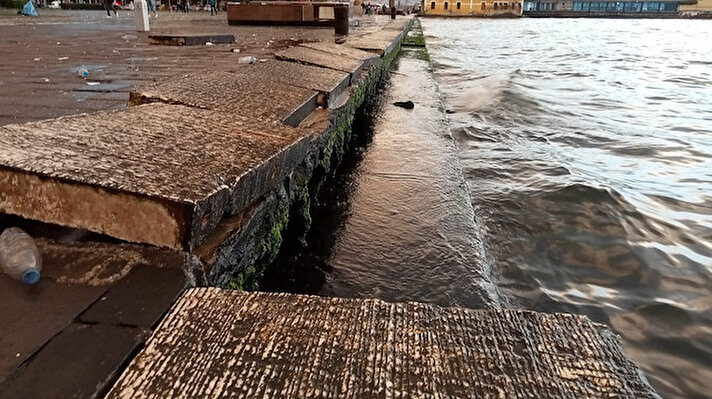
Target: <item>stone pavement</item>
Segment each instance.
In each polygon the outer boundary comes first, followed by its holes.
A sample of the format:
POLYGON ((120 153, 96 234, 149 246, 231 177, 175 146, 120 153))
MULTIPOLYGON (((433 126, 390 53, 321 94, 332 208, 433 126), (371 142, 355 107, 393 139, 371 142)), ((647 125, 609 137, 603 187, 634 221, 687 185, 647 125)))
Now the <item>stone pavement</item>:
POLYGON ((509 310, 475 310, 439 307, 420 303, 388 303, 378 300, 327 298, 286 294, 247 293, 208 288, 198 288, 187 291, 108 394, 107 399, 142 399, 227 397, 234 398, 479 398, 657 398, 634 364, 625 357, 619 338, 604 326, 593 323, 584 316, 509 310))
MULTIPOLYGON (((236 42, 229 45, 175 47, 149 44, 146 33, 137 33, 134 28, 133 12, 120 12, 119 18, 107 19, 104 11, 69 11, 44 9, 38 19, 0 14, 0 52, 3 56, 0 65, 0 125, 23 122, 93 111, 124 108, 129 99, 129 92, 137 86, 167 78, 192 73, 209 74, 234 67, 239 57, 251 55, 260 58, 272 58, 275 52, 297 44, 322 41, 333 41, 333 28, 276 27, 258 26, 228 26, 224 12, 213 18, 207 12, 176 13, 162 12, 158 19, 151 19, 152 34, 170 33, 235 34, 236 42), (87 78, 78 77, 75 70, 84 64, 90 72, 87 78)), ((373 16, 360 20, 360 26, 352 29, 354 34, 376 31, 389 21, 385 16, 376 18, 373 16)))
MULTIPOLYGON (((38 237, 38 245, 45 261, 41 282, 34 286, 27 286, 0 274, 0 310, 3 320, 0 324, 0 398, 89 398, 102 397, 124 365, 133 357, 163 315, 189 283, 183 255, 153 248, 123 244, 92 242, 62 242, 38 237)), ((22 226, 35 236, 42 234, 29 226, 22 226)))

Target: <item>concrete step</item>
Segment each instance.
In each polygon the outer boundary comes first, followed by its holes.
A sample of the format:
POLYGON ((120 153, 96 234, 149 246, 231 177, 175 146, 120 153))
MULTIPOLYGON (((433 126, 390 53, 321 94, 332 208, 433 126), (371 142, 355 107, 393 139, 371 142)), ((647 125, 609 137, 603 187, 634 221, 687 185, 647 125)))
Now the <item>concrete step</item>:
POLYGON ((256 123, 260 121, 271 123, 283 123, 290 126, 296 126, 317 107, 318 91, 279 82, 270 75, 268 68, 252 69, 252 65, 245 65, 232 72, 193 73, 141 87, 131 92, 131 104, 143 104, 153 102, 162 102, 170 104, 181 104, 193 107, 216 110, 235 115, 248 116, 256 123))
POLYGON ((328 298, 287 294, 249 293, 197 287, 189 291, 180 299, 109 393, 108 399, 185 397, 376 398, 446 397, 461 398, 492 397, 521 398, 657 398, 635 364, 626 358, 619 338, 606 328, 581 316, 512 310, 472 310, 460 308, 445 308, 419 303, 388 303, 378 300, 328 298))
POLYGON ((248 115, 214 111, 179 105, 152 104, 111 112, 100 112, 16 125, 0 127, 0 212, 18 215, 27 218, 97 232, 128 241, 181 249, 194 248, 206 239, 225 215, 235 214, 272 189, 303 159, 309 147, 310 133, 274 123, 262 123, 248 115))

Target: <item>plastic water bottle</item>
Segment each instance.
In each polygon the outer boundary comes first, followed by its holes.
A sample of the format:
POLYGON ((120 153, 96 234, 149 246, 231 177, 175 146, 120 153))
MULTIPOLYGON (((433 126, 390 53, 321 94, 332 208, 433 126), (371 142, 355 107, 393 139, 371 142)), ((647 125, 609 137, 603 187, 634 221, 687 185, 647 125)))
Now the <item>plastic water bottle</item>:
POLYGON ((21 229, 16 227, 4 229, 4 231, 0 236, 0 266, 5 273, 11 277, 30 285, 38 282, 40 278, 40 272, 42 268, 42 259, 36 244, 32 237, 21 229))
POLYGON ((255 57, 251 56, 247 56, 243 57, 240 57, 238 60, 239 63, 252 64, 256 63, 257 61, 257 59, 255 57))
POLYGON ((77 70, 77 75, 81 77, 87 77, 89 74, 89 72, 87 68, 82 65, 83 66, 78 67, 77 70))

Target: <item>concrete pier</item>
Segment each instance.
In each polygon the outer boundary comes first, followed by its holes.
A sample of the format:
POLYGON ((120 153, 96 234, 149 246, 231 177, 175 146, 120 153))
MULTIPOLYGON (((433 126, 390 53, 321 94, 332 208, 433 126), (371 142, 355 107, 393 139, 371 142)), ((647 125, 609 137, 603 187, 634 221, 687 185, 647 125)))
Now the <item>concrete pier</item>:
POLYGON ((618 338, 607 329, 580 316, 509 310, 474 310, 440 307, 418 303, 387 303, 382 301, 226 291, 211 288, 189 290, 172 310, 142 351, 123 374, 108 395, 108 399, 201 397, 358 398, 486 398, 657 398, 634 364, 626 358, 618 338))

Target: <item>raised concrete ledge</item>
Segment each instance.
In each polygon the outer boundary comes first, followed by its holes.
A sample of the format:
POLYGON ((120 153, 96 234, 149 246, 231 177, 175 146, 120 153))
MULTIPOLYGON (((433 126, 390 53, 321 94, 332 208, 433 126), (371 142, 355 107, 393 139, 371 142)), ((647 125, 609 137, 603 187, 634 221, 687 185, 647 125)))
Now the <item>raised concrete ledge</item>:
POLYGON ((346 45, 341 45, 333 43, 323 42, 315 42, 311 43, 306 43, 300 44, 300 47, 304 47, 333 54, 339 57, 345 57, 364 61, 364 66, 368 67, 376 65, 380 61, 379 57, 370 52, 363 51, 346 45))
MULTIPOLYGON (((404 34, 404 28, 399 29, 386 29, 358 36, 354 36, 350 37, 346 40, 345 45, 361 50, 378 54, 382 57, 387 57, 399 46, 404 34)), ((412 19, 406 19, 403 23, 407 26, 408 24, 412 23, 412 19)))
POLYGON ((624 355, 619 338, 604 326, 593 323, 583 316, 511 310, 472 310, 460 308, 445 308, 419 303, 388 303, 378 300, 326 298, 285 294, 247 293, 208 288, 191 289, 180 299, 109 393, 108 399, 185 397, 376 398, 448 397, 467 398, 492 397, 517 398, 658 398, 635 365, 624 355))
POLYGON ((27 218, 98 232, 129 241, 182 249, 192 248, 200 244, 226 215, 235 214, 272 189, 301 162, 308 151, 311 135, 303 130, 272 124, 261 124, 249 117, 176 105, 154 104, 113 112, 100 112, 0 128, 0 212, 20 215, 27 218))
POLYGON ((332 69, 349 73, 352 80, 361 73, 364 67, 365 61, 363 60, 345 57, 333 57, 335 55, 327 52, 305 47, 297 46, 280 51, 275 54, 277 59, 295 62, 319 67, 332 69))
POLYGON ((238 73, 250 79, 269 79, 283 84, 289 87, 294 86, 313 90, 318 92, 317 104, 324 108, 328 108, 332 106, 336 98, 346 91, 350 83, 350 76, 346 72, 322 68, 293 62, 276 60, 269 60, 266 62, 261 62, 249 68, 241 68, 238 73))
POLYGON ((275 81, 265 68, 252 69, 250 65, 246 65, 232 72, 195 73, 139 88, 131 92, 130 103, 134 105, 159 102, 216 110, 248 118, 254 123, 265 122, 277 122, 292 126, 296 126, 317 107, 318 92, 307 88, 289 85, 275 81))

